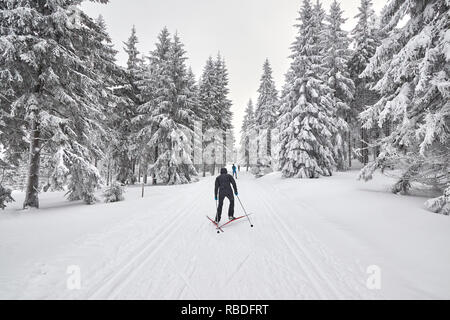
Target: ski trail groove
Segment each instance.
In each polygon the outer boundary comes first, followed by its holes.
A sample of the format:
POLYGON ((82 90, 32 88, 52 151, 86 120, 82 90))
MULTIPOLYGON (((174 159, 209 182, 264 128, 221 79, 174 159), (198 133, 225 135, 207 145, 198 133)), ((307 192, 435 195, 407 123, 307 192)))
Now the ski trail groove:
MULTIPOLYGON (((142 261, 138 262, 131 271, 128 275, 123 275, 121 281, 115 284, 107 298, 115 299, 128 284, 137 276, 139 272, 146 263, 153 258, 162 247, 171 239, 174 234, 178 233, 178 232, 184 224, 184 220, 179 219, 179 222, 173 223, 166 229, 170 231, 166 234, 161 234, 158 239, 156 246, 151 250, 146 250, 146 252, 143 252, 143 257, 142 261)), ((177 216, 176 220, 179 218, 184 218, 192 212, 192 210, 198 207, 199 202, 193 200, 193 204, 185 209, 185 213, 181 216, 177 216)), ((153 245, 149 245, 150 248, 153 245)))
POLYGON ((88 293, 88 299, 109 298, 112 296, 117 296, 117 294, 136 274, 140 267, 148 261, 154 254, 167 240, 172 235, 177 231, 183 223, 183 219, 181 219, 189 214, 194 207, 198 206, 199 200, 202 194, 197 194, 195 200, 190 198, 192 205, 187 208, 180 209, 174 216, 174 221, 166 225, 164 224, 152 238, 147 240, 144 244, 131 255, 131 259, 125 262, 114 272, 108 275, 106 279, 99 280, 100 285, 92 290, 94 292, 88 293), (155 248, 152 247, 156 244, 155 248))
MULTIPOLYGON (((332 269, 337 278, 343 283, 348 291, 354 296, 361 298, 363 295, 361 291, 362 286, 360 282, 354 278, 353 274, 349 276, 340 272, 336 272, 339 264, 333 256, 327 252, 327 250, 312 234, 308 232, 302 227, 304 231, 306 239, 309 243, 316 242, 317 250, 321 253, 327 264, 333 263, 332 269), (354 284, 350 286, 349 280, 354 284)), ((318 268, 322 275, 329 285, 333 288, 336 293, 340 291, 340 295, 344 300, 344 295, 341 290, 338 290, 335 285, 337 281, 332 281, 326 273, 324 269, 318 268)), ((320 264, 312 257, 310 251, 303 245, 294 237, 294 239, 301 250, 311 258, 311 262, 315 264, 316 266, 320 264)), ((294 207, 300 207, 300 205, 294 201, 294 203, 285 195, 281 193, 275 188, 269 185, 268 188, 273 189, 271 190, 280 194, 278 195, 286 199, 286 203, 293 203, 294 207)), ((303 207, 310 212, 314 212, 315 209, 307 205, 302 203, 301 207, 303 207)), ((294 233, 284 222, 277 217, 291 235, 294 233)), ((269 203, 270 207, 272 205, 269 203)))
POLYGON ((230 283, 230 282, 239 271, 251 255, 253 253, 249 253, 239 264, 236 268, 234 272, 232 272, 230 276, 226 279, 223 286, 222 285, 222 289, 226 288, 230 283))
MULTIPOLYGON (((86 295, 88 299, 92 296, 92 292, 95 291, 103 285, 99 284, 104 281, 108 281, 115 273, 113 270, 106 275, 99 275, 95 274, 89 277, 85 282, 90 283, 90 282, 98 284, 93 286, 95 287, 89 289, 86 295), (101 278, 104 280, 99 280, 101 278)), ((68 290, 63 290, 64 293, 56 297, 59 299, 66 299, 71 298, 74 296, 66 291, 68 290)), ((58 282, 55 287, 65 288, 66 284, 66 280, 65 279, 58 282)), ((117 226, 114 226, 108 229, 105 229, 104 233, 113 232, 116 230, 117 226)), ((155 233, 155 237, 159 235, 162 230, 163 232, 164 227, 160 227, 155 233)), ((83 241, 90 243, 91 242, 97 243, 98 240, 93 241, 92 238, 88 238, 83 241)), ((129 258, 133 256, 133 253, 132 253, 123 258, 124 261, 129 258)), ((142 249, 147 246, 147 242, 142 245, 138 247, 142 249)), ((172 218, 168 218, 163 221, 165 223, 159 223, 163 225, 172 218)), ((138 219, 133 219, 128 223, 138 222, 138 219)), ((121 266, 125 265, 126 262, 122 262, 121 266)), ((136 248, 134 252, 142 250, 140 250, 136 248)), ((103 269, 104 266, 100 266, 100 269, 103 269)), ((104 236, 103 232, 100 236, 104 236)), ((51 298, 48 295, 47 298, 51 298)))
MULTIPOLYGON (((332 281, 326 276, 320 267, 314 260, 313 258, 297 240, 293 233, 277 215, 272 205, 268 202, 267 197, 259 196, 267 208, 270 215, 275 225, 283 240, 304 271, 307 276, 310 280, 319 295, 322 299, 326 299, 330 291, 335 298, 342 297, 338 290, 334 286, 332 281), (299 250, 305 258, 306 263, 302 261, 305 260, 297 254, 299 250), (323 287, 325 283, 328 288, 323 287), (310 264, 310 268, 306 265, 306 264, 310 264), (292 240, 290 242, 288 238, 292 240)), ((262 193, 268 193, 264 189, 262 193)), ((262 190, 261 186, 258 187, 262 190)))
POLYGON ((191 291, 195 298, 195 299, 199 300, 198 295, 190 283, 190 279, 195 270, 195 267, 194 267, 190 270, 188 278, 183 272, 177 272, 184 282, 184 285, 177 297, 177 300, 180 300, 182 296, 182 295, 185 291, 186 287, 187 288, 191 291))

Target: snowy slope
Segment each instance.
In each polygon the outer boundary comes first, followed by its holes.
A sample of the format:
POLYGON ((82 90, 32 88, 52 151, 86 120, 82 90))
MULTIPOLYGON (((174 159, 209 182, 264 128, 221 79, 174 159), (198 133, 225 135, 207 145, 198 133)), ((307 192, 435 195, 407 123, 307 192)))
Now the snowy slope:
MULTIPOLYGON (((382 176, 370 183, 358 182, 354 171, 316 180, 282 179, 278 172, 257 180, 250 175, 243 174, 238 181, 240 197, 252 216, 254 229, 244 220, 226 226, 224 234, 217 234, 204 215, 214 215, 213 178, 208 177, 192 185, 147 187, 145 197, 140 199, 140 187, 128 188, 124 203, 87 205, 65 202, 61 193, 42 194, 42 210, 18 214, 23 194, 14 194, 17 202, 0 217, 0 298, 115 299, 309 299, 450 298, 450 252, 447 247, 450 239, 450 221, 448 217, 432 214, 423 209, 424 198, 395 196, 387 191, 390 181, 382 176), (67 266, 76 265, 81 268, 82 289, 67 290, 67 266), (366 268, 374 264, 381 268, 381 290, 368 290, 366 268)), ((237 201, 236 215, 243 213, 237 201)))

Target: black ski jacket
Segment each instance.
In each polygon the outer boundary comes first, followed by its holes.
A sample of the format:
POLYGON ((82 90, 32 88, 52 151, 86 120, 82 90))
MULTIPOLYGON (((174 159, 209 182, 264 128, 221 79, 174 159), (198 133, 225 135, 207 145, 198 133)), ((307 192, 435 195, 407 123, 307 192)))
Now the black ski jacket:
POLYGON ((238 192, 235 180, 234 179, 231 175, 225 172, 218 176, 215 181, 215 197, 217 197, 218 193, 218 192, 222 195, 233 195, 233 190, 232 192, 231 185, 232 185, 234 190, 234 194, 238 192))

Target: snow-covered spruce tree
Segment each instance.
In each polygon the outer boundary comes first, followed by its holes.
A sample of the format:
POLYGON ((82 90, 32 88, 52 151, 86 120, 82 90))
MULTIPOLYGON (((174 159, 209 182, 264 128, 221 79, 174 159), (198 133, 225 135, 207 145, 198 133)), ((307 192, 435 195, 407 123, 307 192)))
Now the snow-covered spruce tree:
MULTIPOLYGON (((102 93, 100 109, 101 107, 103 114, 101 118, 101 125, 102 129, 97 136, 90 136, 91 139, 98 138, 97 144, 101 149, 103 153, 101 158, 94 158, 95 166, 99 169, 102 176, 106 177, 109 183, 110 163, 113 159, 114 155, 114 146, 118 138, 118 132, 115 123, 117 121, 119 106, 127 103, 127 98, 118 90, 125 82, 125 74, 124 69, 116 64, 116 56, 118 51, 114 47, 108 33, 106 24, 101 14, 96 20, 99 30, 99 36, 103 45, 102 49, 97 51, 99 62, 95 62, 94 66, 105 89, 102 93)), ((44 189, 45 190, 56 185, 50 183, 45 186, 44 189)))
POLYGON ((98 26, 99 30, 98 34, 99 40, 103 45, 95 51, 97 56, 95 58, 94 67, 104 88, 102 92, 101 103, 100 107, 103 113, 101 120, 101 130, 96 131, 97 135, 91 135, 90 139, 98 139, 96 143, 101 149, 103 154, 96 156, 94 160, 95 165, 106 179, 108 184, 111 177, 110 163, 114 158, 114 148, 117 144, 120 132, 118 125, 122 106, 131 104, 129 98, 122 90, 127 81, 127 75, 124 68, 116 65, 116 56, 118 52, 115 48, 108 33, 106 24, 102 16, 99 16, 96 22, 98 26))
MULTIPOLYGON (((146 57, 147 62, 143 64, 142 77, 137 83, 140 94, 141 103, 137 109, 137 114, 132 123, 138 128, 137 137, 139 145, 147 164, 155 163, 159 154, 159 144, 150 143, 152 136, 158 128, 158 124, 154 121, 154 117, 156 106, 156 94, 160 93, 162 84, 161 80, 162 75, 158 74, 162 68, 162 64, 167 64, 169 57, 169 52, 171 44, 170 34, 167 28, 164 28, 158 36, 158 41, 155 50, 151 51, 149 56, 146 57)), ((157 178, 155 172, 151 172, 153 184, 157 184, 157 178)))
MULTIPOLYGON (((214 161, 214 143, 215 139, 214 134, 214 129, 218 128, 218 123, 216 117, 212 111, 216 109, 217 101, 217 80, 214 61, 212 57, 209 57, 204 67, 202 75, 199 84, 199 103, 195 112, 200 118, 202 122, 202 132, 203 136, 202 143, 203 152, 202 156, 203 168, 203 176, 205 176, 208 168, 214 161)), ((214 165, 210 169, 213 174, 214 172, 214 165)))
POLYGON ((23 119, 29 145, 29 173, 24 207, 39 207, 38 195, 40 187, 39 183, 41 154, 46 150, 55 155, 51 160, 55 165, 51 176, 66 177, 70 179, 70 185, 77 188, 69 188, 70 198, 81 198, 88 202, 92 201, 94 191, 100 180, 100 176, 93 164, 97 158, 101 158, 102 151, 95 138, 101 130, 101 120, 102 114, 101 99, 106 93, 98 73, 101 62, 100 54, 104 49, 102 33, 98 25, 78 8, 81 1, 44 0, 32 1, 0 1, 0 78, 0 96, 10 99, 11 111, 16 118, 23 119))
MULTIPOLYGON (((87 146, 92 146, 91 158, 75 156, 65 160, 59 145, 53 148, 52 144, 47 145, 49 153, 54 154, 54 158, 47 162, 48 175, 50 178, 43 190, 54 189, 60 189, 67 187, 68 200, 82 200, 89 204, 96 202, 93 192, 99 187, 100 181, 98 167, 109 154, 111 140, 115 138, 115 131, 111 124, 111 120, 115 115, 118 104, 124 103, 122 96, 115 94, 114 89, 118 83, 123 82, 124 74, 123 69, 116 65, 116 57, 117 53, 107 32, 106 23, 101 15, 95 22, 87 23, 94 32, 95 42, 90 51, 85 53, 86 60, 90 60, 90 67, 97 76, 95 80, 99 85, 98 111, 102 113, 92 117, 95 122, 91 128, 75 125, 77 142, 87 146)), ((78 116, 83 118, 83 113, 78 116)))
POLYGON ((357 77, 366 67, 370 59, 375 53, 379 42, 377 38, 376 21, 375 13, 373 9, 372 0, 362 0, 359 9, 358 7, 359 12, 354 18, 359 20, 351 33, 354 43, 354 50, 349 66, 352 76, 357 77))
POLYGON ((204 152, 203 157, 203 174, 205 175, 207 164, 210 164, 211 173, 214 174, 216 167, 220 169, 226 162, 226 155, 232 153, 232 146, 230 149, 226 134, 232 129, 232 123, 231 102, 228 96, 229 92, 228 83, 228 73, 224 59, 218 54, 216 61, 211 56, 207 61, 203 71, 199 86, 199 112, 204 113, 199 115, 202 121, 203 134, 203 148, 204 152), (223 152, 221 157, 219 151, 223 152))
POLYGON ((92 160, 80 157, 73 157, 64 164, 64 155, 58 147, 48 150, 56 155, 47 165, 50 171, 48 184, 44 188, 45 192, 48 188, 60 189, 67 187, 69 200, 83 200, 89 204, 96 201, 93 193, 99 186, 99 174, 98 169, 110 155, 111 143, 116 137, 115 127, 110 125, 116 115, 118 106, 126 103, 126 98, 116 92, 117 84, 124 83, 125 77, 124 70, 116 64, 116 57, 117 53, 107 32, 106 23, 101 15, 91 27, 95 32, 96 40, 98 45, 92 48, 85 58, 91 60, 91 68, 97 75, 96 81, 99 85, 98 110, 102 113, 97 116, 95 126, 86 131, 82 128, 78 128, 77 139, 81 143, 92 146, 92 160))
POLYGON ((343 13, 338 2, 334 0, 331 5, 329 15, 326 16, 327 24, 325 30, 324 42, 323 44, 326 69, 325 76, 329 85, 333 90, 333 101, 337 109, 337 116, 335 120, 339 130, 333 138, 335 157, 337 170, 346 170, 351 163, 351 143, 345 139, 349 134, 349 125, 347 121, 349 117, 350 109, 349 103, 353 100, 355 87, 348 71, 348 62, 351 57, 351 51, 349 48, 350 41, 346 31, 342 30, 342 26, 346 20, 342 17, 343 13))
POLYGON ((191 122, 192 138, 191 137, 192 148, 191 159, 198 173, 201 169, 199 162, 201 160, 203 148, 202 147, 202 140, 203 132, 201 131, 199 126, 202 126, 202 119, 205 115, 201 112, 201 108, 199 98, 199 87, 197 83, 195 75, 190 66, 187 72, 187 89, 190 93, 187 98, 189 100, 187 104, 191 106, 193 118, 191 122))
MULTIPOLYGON (((443 192, 450 187, 450 146, 449 142, 450 132, 450 50, 450 3, 446 1, 409 1, 391 1, 383 11, 382 22, 388 35, 364 71, 361 76, 370 79, 378 79, 371 87, 381 95, 381 99, 360 115, 365 128, 382 127, 387 121, 391 122, 392 131, 388 136, 377 141, 381 151, 377 159, 362 170, 360 177, 366 180, 371 179, 375 170, 390 167, 401 169, 402 174, 393 189, 394 192, 406 193, 414 181, 431 186, 443 192), (394 29, 398 23, 407 14, 410 18, 403 28, 394 29)), ((447 194, 443 199, 448 200, 447 194)))
POLYGON ((280 117, 277 123, 280 130, 280 166, 284 177, 311 178, 316 178, 320 175, 331 176, 334 164, 332 137, 337 133, 338 129, 334 119, 336 115, 335 106, 332 99, 332 90, 323 79, 324 69, 324 62, 321 45, 322 24, 320 20, 323 16, 320 6, 316 5, 313 11, 310 0, 304 0, 300 13, 298 28, 298 36, 292 46, 292 61, 291 66, 286 76, 286 83, 283 89, 280 110, 280 117))
POLYGON ((174 145, 173 152, 176 157, 172 156, 171 162, 177 159, 178 163, 173 164, 179 167, 174 169, 175 173, 180 176, 172 180, 175 183, 182 182, 181 183, 197 181, 197 172, 194 166, 192 157, 193 153, 194 123, 197 119, 194 112, 197 102, 197 94, 195 84, 192 83, 193 77, 192 70, 190 74, 186 66, 186 52, 183 45, 180 40, 178 34, 174 34, 172 48, 170 57, 172 76, 176 91, 173 101, 174 109, 174 120, 177 121, 177 128, 172 129, 171 135, 174 139, 174 145))
POLYGON ((188 183, 194 180, 197 173, 191 160, 192 149, 191 145, 193 113, 193 108, 190 97, 193 93, 189 91, 187 73, 185 52, 178 36, 174 36, 172 42, 168 31, 165 27, 158 37, 157 48, 152 52, 150 58, 151 68, 150 77, 153 91, 149 100, 139 108, 146 113, 147 122, 152 127, 149 131, 151 134, 148 143, 155 152, 155 160, 150 169, 156 180, 166 184, 173 184, 188 183))
POLYGON ((228 85, 229 83, 226 65, 224 58, 218 53, 214 66, 216 81, 216 103, 213 110, 213 116, 215 119, 218 127, 215 129, 219 129, 222 133, 222 138, 217 140, 222 142, 221 150, 223 150, 222 159, 217 159, 222 162, 218 169, 225 166, 227 161, 227 154, 232 154, 232 146, 229 150, 227 140, 233 137, 227 137, 227 133, 231 132, 232 128, 232 114, 231 110, 232 102, 228 97, 229 91, 228 85))
MULTIPOLYGON (((146 161, 142 161, 142 152, 138 145, 137 136, 137 132, 139 128, 139 123, 133 123, 133 120, 138 116, 137 109, 140 104, 140 92, 139 83, 142 79, 143 69, 143 62, 137 48, 138 40, 135 27, 133 26, 130 37, 124 44, 124 49, 128 56, 127 65, 123 81, 115 88, 115 92, 123 97, 123 101, 117 105, 114 115, 113 127, 116 134, 116 139, 111 143, 113 162, 108 164, 108 178, 112 179, 112 166, 116 163, 118 170, 117 175, 113 178, 123 183, 133 183, 136 181, 135 168, 139 161, 142 167, 146 168, 146 161)), ((144 173, 144 182, 146 182, 146 176, 144 173)))
POLYGON ((143 180, 147 184, 148 174, 151 174, 153 184, 157 183, 155 172, 150 173, 149 169, 150 165, 156 161, 159 152, 158 145, 149 143, 153 133, 157 130, 157 125, 153 120, 153 113, 155 109, 155 96, 159 78, 157 74, 158 67, 162 61, 168 60, 168 53, 171 44, 170 35, 165 27, 159 36, 159 42, 156 43, 156 49, 150 52, 149 56, 144 56, 140 64, 140 72, 137 73, 138 79, 136 82, 137 89, 139 93, 137 97, 139 103, 136 114, 132 121, 133 126, 136 130, 135 137, 137 147, 138 147, 142 164, 143 180))
POLYGON ((272 137, 271 133, 275 126, 277 120, 278 110, 278 94, 272 74, 272 69, 267 58, 263 66, 263 73, 258 91, 259 95, 255 112, 255 130, 257 131, 258 139, 258 145, 255 165, 252 169, 252 173, 257 177, 260 177, 272 171, 272 156, 271 143, 272 137))
MULTIPOLYGON (((351 78, 355 84, 355 90, 354 99, 350 106, 351 108, 348 114, 348 122, 352 124, 350 128, 359 141, 359 153, 361 162, 367 164, 369 160, 369 153, 370 133, 358 120, 358 114, 365 110, 367 106, 373 105, 378 99, 377 93, 369 89, 365 80, 358 77, 366 67, 370 59, 375 53, 376 49, 379 44, 379 33, 377 29, 376 18, 373 8, 372 0, 362 0, 359 8, 359 12, 355 17, 358 21, 351 33, 354 46, 353 54, 348 64, 351 78)), ((349 137, 351 141, 352 131, 349 137)))
POLYGON ((249 171, 250 165, 250 154, 251 150, 250 146, 251 142, 250 140, 252 137, 252 131, 255 130, 255 120, 253 103, 251 99, 250 99, 247 105, 241 129, 241 149, 240 153, 241 157, 241 161, 246 165, 246 171, 249 171))

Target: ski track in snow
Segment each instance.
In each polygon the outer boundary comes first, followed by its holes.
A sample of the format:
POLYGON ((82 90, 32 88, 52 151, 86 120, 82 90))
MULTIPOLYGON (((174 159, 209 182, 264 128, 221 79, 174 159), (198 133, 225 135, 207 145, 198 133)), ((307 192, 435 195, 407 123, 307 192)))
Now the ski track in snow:
MULTIPOLYGON (((358 259, 341 256, 322 241, 324 230, 332 231, 335 237, 348 236, 345 230, 341 230, 318 214, 312 206, 300 201, 293 201, 269 180, 262 179, 258 181, 248 174, 244 174, 237 181, 241 199, 251 217, 254 228, 244 219, 225 226, 224 233, 217 234, 213 225, 204 217, 214 215, 213 178, 206 178, 194 184, 182 186, 149 188, 145 198, 125 201, 141 201, 127 219, 127 211, 120 221, 74 241, 59 253, 36 262, 30 273, 24 276, 26 284, 15 292, 15 297, 25 298, 84 299, 358 299, 374 299, 382 297, 378 293, 367 289, 365 285, 367 274, 358 259), (82 270, 82 290, 67 290, 65 267, 78 262, 82 270), (321 229, 316 229, 309 219, 320 223, 321 229)), ((235 204, 236 216, 244 214, 237 198, 235 204)), ((227 217, 228 201, 221 216, 227 217)))
POLYGON ((100 281, 100 287, 95 289, 94 293, 88 295, 90 299, 106 297, 107 298, 118 298, 118 294, 121 290, 124 287, 134 279, 145 264, 154 257, 154 256, 173 235, 180 230, 184 220, 182 219, 198 205, 199 195, 198 197, 192 200, 192 205, 179 211, 171 223, 161 227, 156 237, 152 237, 144 246, 133 253, 132 259, 119 268, 113 275, 106 280, 100 281))
POLYGON ((259 198, 264 202, 268 212, 271 216, 274 228, 276 228, 279 234, 289 251, 296 260, 303 271, 307 276, 318 296, 323 299, 327 298, 329 291, 322 287, 327 284, 334 296, 329 298, 338 298, 338 293, 332 284, 320 274, 320 271, 313 262, 310 256, 306 254, 302 247, 296 240, 292 233, 276 215, 272 207, 264 197, 259 198))
MULTIPOLYGON (((318 296, 317 298, 324 299, 364 298, 365 297, 357 292, 362 290, 362 281, 354 281, 355 273, 342 269, 333 254, 327 249, 318 247, 317 240, 311 240, 313 236, 309 232, 302 228, 300 233, 295 233, 280 217, 281 212, 295 212, 302 209, 297 205, 292 203, 282 194, 278 193, 276 198, 284 198, 283 201, 277 201, 278 210, 276 210, 268 200, 271 194, 276 194, 275 189, 266 184, 264 189, 258 184, 258 194, 273 222, 273 226, 276 228, 287 247, 291 253, 296 259, 304 272, 308 277, 318 296), (315 257, 311 252, 312 250, 320 254, 315 257), (342 288, 337 288, 337 283, 341 284, 342 288), (267 189, 271 189, 270 194, 267 189), (323 261, 318 262, 318 258, 323 261), (352 280, 350 284, 348 279, 352 280)), ((315 214, 310 209, 308 214, 315 214)))

